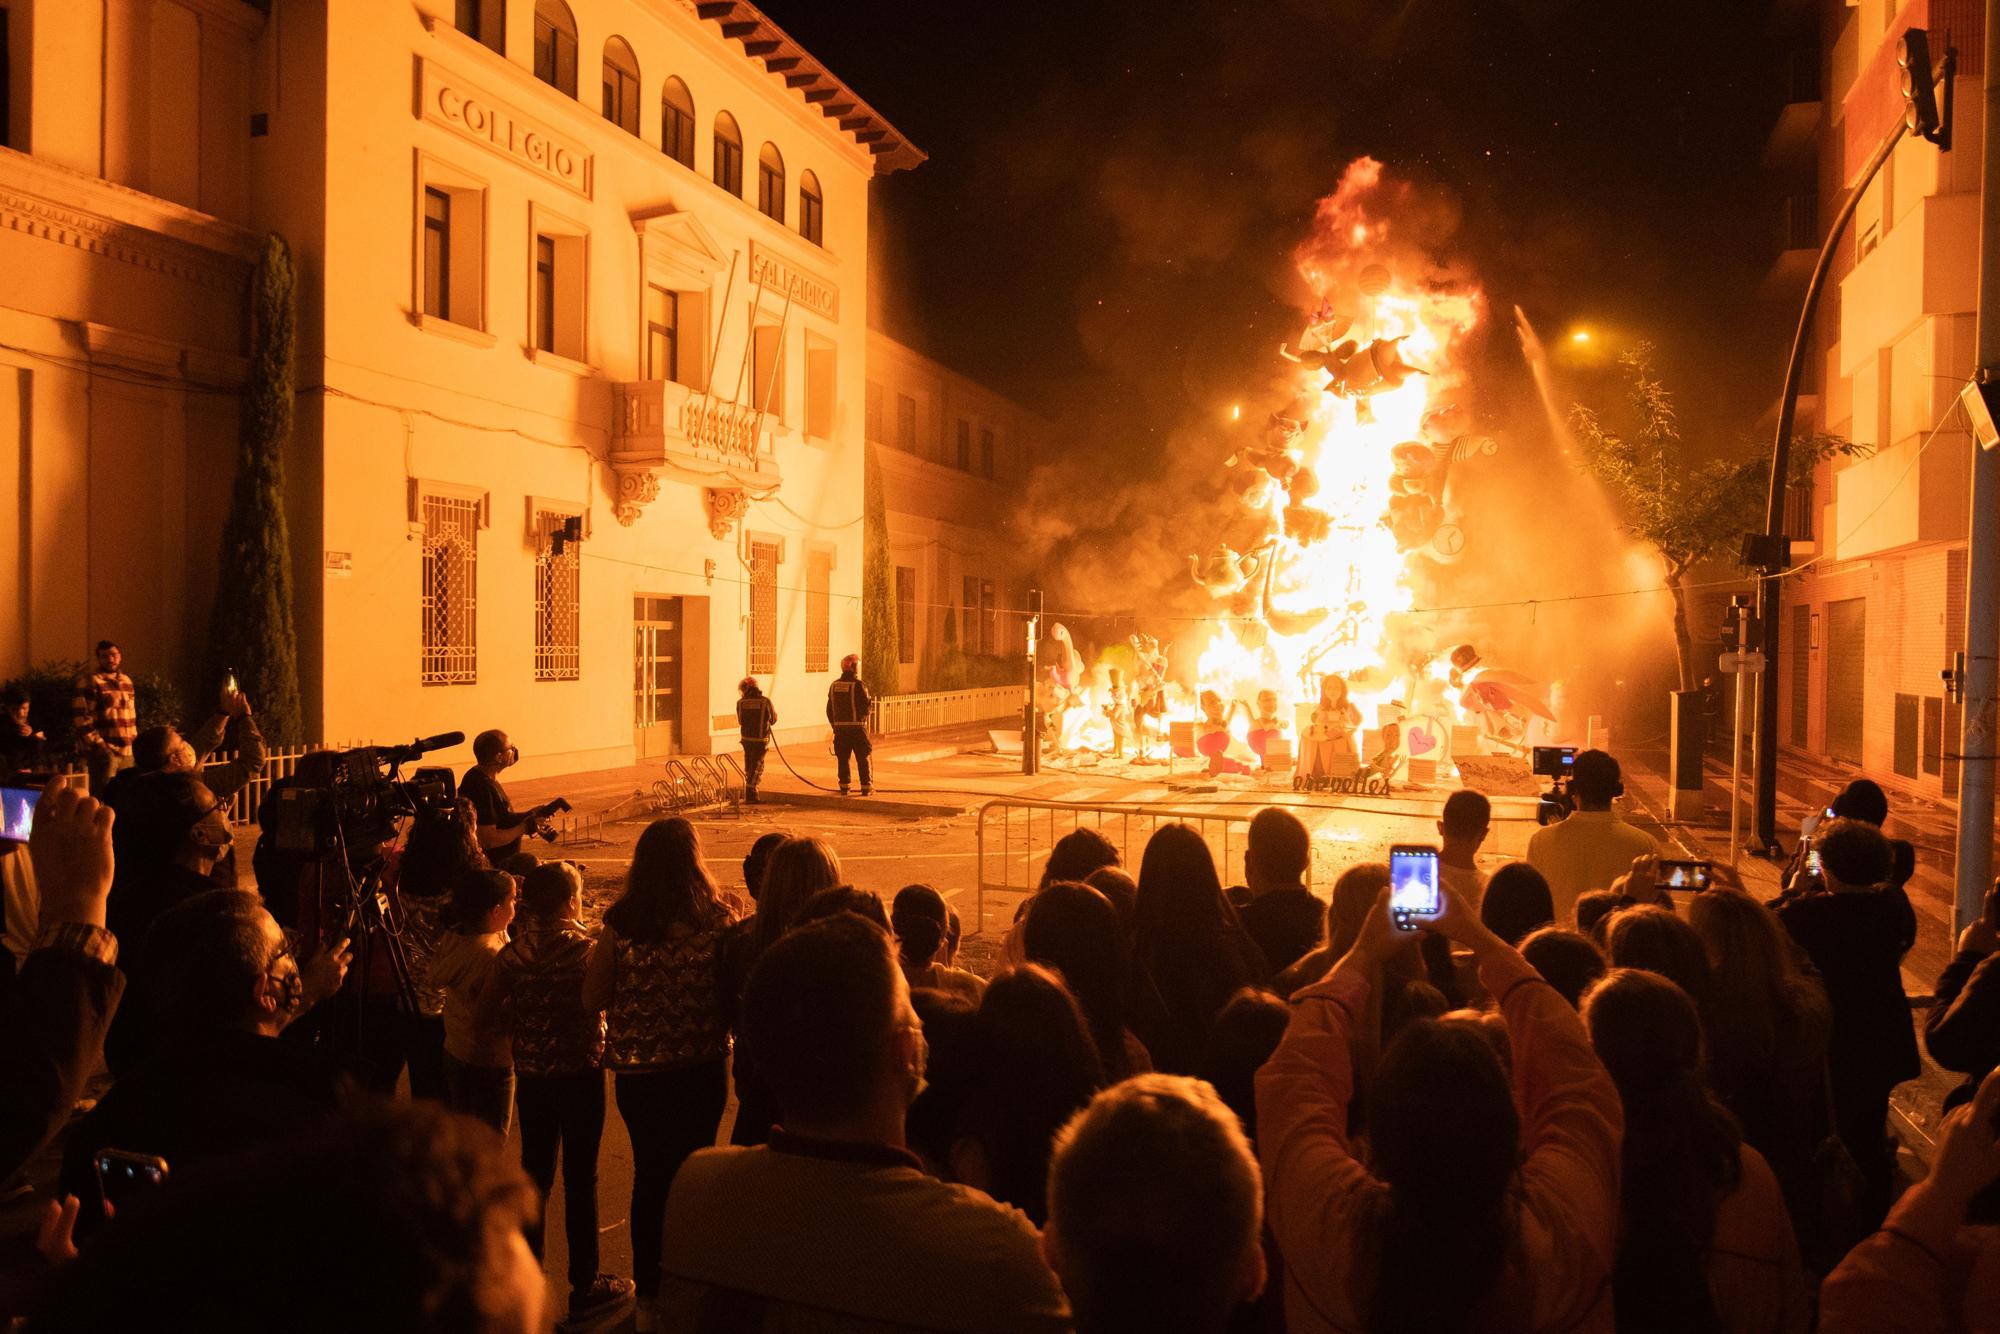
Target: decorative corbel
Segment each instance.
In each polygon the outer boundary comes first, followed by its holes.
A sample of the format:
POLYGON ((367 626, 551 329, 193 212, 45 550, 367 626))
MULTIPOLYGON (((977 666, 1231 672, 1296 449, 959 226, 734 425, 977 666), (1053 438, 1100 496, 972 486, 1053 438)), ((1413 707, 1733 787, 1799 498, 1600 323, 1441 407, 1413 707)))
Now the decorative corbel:
POLYGON ((747 513, 749 499, 744 489, 709 487, 704 489, 704 499, 709 518, 709 526, 712 536, 719 540, 727 538, 733 525, 747 513))
POLYGON ((617 493, 614 505, 614 513, 621 525, 630 527, 635 523, 645 508, 658 498, 660 487, 658 476, 652 468, 643 466, 620 466, 614 462, 613 466, 617 483, 617 493))

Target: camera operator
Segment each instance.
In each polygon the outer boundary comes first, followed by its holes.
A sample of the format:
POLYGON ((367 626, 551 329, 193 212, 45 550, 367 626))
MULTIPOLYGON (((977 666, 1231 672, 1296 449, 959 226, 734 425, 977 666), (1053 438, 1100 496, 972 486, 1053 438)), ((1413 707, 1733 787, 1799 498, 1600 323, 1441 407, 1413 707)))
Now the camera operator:
POLYGON ((477 839, 489 862, 495 865, 520 851, 523 837, 538 832, 540 824, 558 804, 553 801, 523 813, 514 811, 498 774, 520 761, 520 753, 503 730, 491 729, 474 737, 473 748, 476 763, 460 780, 458 795, 471 804, 476 816, 477 839))

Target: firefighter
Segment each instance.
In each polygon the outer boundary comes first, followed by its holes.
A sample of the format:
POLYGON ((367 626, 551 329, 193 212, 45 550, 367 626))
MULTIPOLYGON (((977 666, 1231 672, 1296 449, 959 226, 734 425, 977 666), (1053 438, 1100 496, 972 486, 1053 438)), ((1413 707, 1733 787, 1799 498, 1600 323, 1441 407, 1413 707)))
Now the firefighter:
POLYGON ((833 743, 841 795, 850 794, 850 756, 858 765, 862 796, 872 795, 871 746, 867 731, 871 708, 870 697, 858 674, 859 657, 850 653, 841 660, 842 674, 828 689, 827 717, 833 728, 833 743))
POLYGON ((777 716, 772 702, 763 695, 754 677, 746 677, 739 684, 740 697, 736 708, 741 744, 744 756, 745 800, 746 804, 760 804, 757 790, 763 773, 766 752, 771 740, 777 716))

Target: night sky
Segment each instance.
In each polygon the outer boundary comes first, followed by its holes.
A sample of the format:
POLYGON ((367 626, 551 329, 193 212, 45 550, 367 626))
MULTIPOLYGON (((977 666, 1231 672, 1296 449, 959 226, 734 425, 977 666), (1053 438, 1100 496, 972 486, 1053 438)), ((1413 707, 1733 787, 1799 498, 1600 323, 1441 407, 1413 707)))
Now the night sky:
MULTIPOLYGON (((1771 256, 1770 185, 1758 165, 1781 85, 1768 4, 1753 0, 1190 0, 946 6, 916 0, 768 0, 765 9, 931 156, 921 168, 877 182, 872 217, 875 323, 953 366, 1054 415, 1104 453, 1142 466, 1151 441, 1268 366, 1272 347, 1296 333, 1288 252, 1348 159, 1371 153, 1461 218, 1447 249, 1486 286, 1495 313, 1519 302, 1546 333, 1582 320, 1652 339, 1690 392, 1689 412, 1753 418, 1775 394, 1786 330, 1755 298, 1771 256)), ((1500 377, 1519 372, 1519 352, 1499 319, 1486 351, 1500 377)))

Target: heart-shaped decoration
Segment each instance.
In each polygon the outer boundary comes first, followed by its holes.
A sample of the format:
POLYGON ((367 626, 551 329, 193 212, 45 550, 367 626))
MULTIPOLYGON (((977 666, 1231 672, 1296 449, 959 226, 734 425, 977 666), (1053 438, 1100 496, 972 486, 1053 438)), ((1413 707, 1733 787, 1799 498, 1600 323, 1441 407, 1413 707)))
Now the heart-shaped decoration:
POLYGON ((1438 737, 1432 732, 1421 726, 1413 726, 1408 733, 1408 751, 1413 756, 1425 755, 1435 749, 1438 743, 1438 737))

